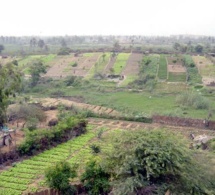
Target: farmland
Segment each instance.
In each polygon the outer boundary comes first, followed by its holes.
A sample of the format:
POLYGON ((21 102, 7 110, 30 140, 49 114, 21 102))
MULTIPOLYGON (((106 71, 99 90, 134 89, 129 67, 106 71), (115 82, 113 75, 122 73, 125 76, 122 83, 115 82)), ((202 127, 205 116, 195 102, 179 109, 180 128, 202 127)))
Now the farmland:
MULTIPOLYGON (((193 131, 197 135, 206 134, 211 136, 215 135, 213 131, 202 129, 187 127, 175 127, 153 123, 151 124, 126 121, 124 120, 141 121, 152 121, 152 118, 156 115, 196 119, 202 120, 208 117, 211 120, 215 120, 214 109, 215 111, 215 103, 214 99, 215 89, 202 85, 201 78, 208 76, 209 72, 202 63, 197 63, 197 57, 189 55, 146 54, 138 53, 119 53, 115 56, 110 52, 90 52, 85 53, 71 53, 68 55, 57 55, 53 54, 45 55, 31 55, 25 58, 19 59, 19 67, 24 74, 28 75, 28 66, 35 60, 40 60, 47 66, 47 73, 41 75, 40 80, 36 86, 32 86, 27 82, 30 82, 30 76, 23 88, 23 94, 19 96, 17 100, 12 101, 17 103, 30 102, 42 108, 53 114, 44 122, 40 122, 41 127, 47 127, 47 122, 51 119, 65 116, 67 114, 83 115, 89 122, 86 133, 68 141, 57 145, 51 149, 46 150, 37 155, 28 158, 16 163, 11 167, 0 172, 0 194, 22 194, 30 192, 40 191, 49 187, 45 181, 44 171, 52 165, 63 160, 74 166, 78 165, 78 176, 70 181, 76 183, 80 183, 80 175, 84 172, 87 162, 93 159, 97 161, 102 161, 106 151, 112 151, 112 139, 119 133, 125 131, 134 131, 140 129, 144 131, 163 128, 182 133, 187 139, 193 131), (94 144, 101 148, 101 154, 95 155, 90 147, 94 144), (109 79, 108 76, 118 76, 119 74, 123 79, 109 79), (102 139, 98 139, 98 132, 102 131, 103 135, 102 139), (181 97, 185 97, 184 101, 179 101, 181 97), (198 99, 198 103, 193 101, 198 99), (188 95, 192 93, 192 97, 188 95)), ((22 122, 24 127, 26 122, 22 122)))
POLYGON ((161 55, 160 57, 160 61, 159 65, 158 74, 159 79, 164 80, 168 79, 167 78, 167 62, 165 56, 166 55, 161 55))
MULTIPOLYGON (((119 133, 123 131, 130 130, 141 129, 146 131, 154 129, 159 128, 159 125, 154 125, 139 123, 132 123, 125 121, 119 121, 99 119, 93 119, 93 118, 89 120, 88 130, 87 133, 65 143, 61 144, 54 148, 46 151, 29 159, 16 164, 15 166, 8 169, 0 173, 0 180, 1 178, 0 186, 1 192, 4 192, 4 194, 11 194, 18 195, 27 192, 38 191, 47 187, 44 178, 44 170, 55 163, 64 160, 68 161, 71 165, 78 164, 78 176, 83 172, 86 163, 91 159, 95 159, 102 158, 103 152, 111 150, 111 142, 114 136, 119 133), (102 152, 100 156, 93 154, 89 146, 95 143, 100 147, 102 152), (102 129, 104 131, 103 139, 98 139, 97 136, 98 131, 102 129)), ((186 137, 188 137, 190 132, 197 131, 195 132, 201 133, 201 130, 197 130, 192 128, 185 130, 179 127, 171 127, 172 130, 178 132, 182 133, 186 137)), ((215 134, 210 131, 204 131, 204 133, 211 135, 215 134)), ((74 181, 79 181, 78 177, 74 181)))
POLYGON ((113 69, 114 74, 120 74, 123 70, 126 65, 126 63, 130 55, 131 54, 121 53, 117 55, 116 60, 114 64, 113 69))

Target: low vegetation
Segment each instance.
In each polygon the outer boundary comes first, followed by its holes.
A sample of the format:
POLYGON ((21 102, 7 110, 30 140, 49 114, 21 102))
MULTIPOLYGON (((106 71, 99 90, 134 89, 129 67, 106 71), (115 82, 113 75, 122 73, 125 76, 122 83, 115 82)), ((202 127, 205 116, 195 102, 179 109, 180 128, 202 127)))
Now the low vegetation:
POLYGON ((184 65, 186 66, 187 72, 187 80, 190 84, 194 84, 193 85, 202 83, 202 79, 194 62, 191 56, 189 55, 185 55, 184 58, 184 65))
POLYGON ((160 55, 160 61, 159 65, 158 74, 159 79, 164 80, 168 79, 167 78, 167 65, 166 56, 164 55, 160 55))

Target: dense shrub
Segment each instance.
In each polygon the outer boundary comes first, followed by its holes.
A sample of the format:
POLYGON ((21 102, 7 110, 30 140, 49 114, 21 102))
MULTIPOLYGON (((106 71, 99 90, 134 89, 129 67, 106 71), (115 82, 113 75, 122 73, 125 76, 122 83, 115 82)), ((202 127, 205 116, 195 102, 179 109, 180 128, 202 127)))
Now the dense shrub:
POLYGON ((112 143, 114 149, 107 154, 107 158, 104 160, 106 165, 105 170, 111 172, 113 177, 113 188, 112 193, 117 195, 130 194, 149 194, 165 194, 168 190, 174 194, 208 194, 214 190, 213 180, 202 168, 201 164, 197 162, 196 158, 190 149, 188 149, 188 143, 181 137, 179 137, 172 133, 164 130, 154 130, 150 131, 127 131, 117 135, 112 143))
POLYGON ((71 139, 71 137, 79 135, 86 132, 86 122, 83 118, 72 116, 74 117, 69 117, 65 118, 61 121, 55 126, 51 129, 47 130, 43 129, 39 129, 32 131, 27 131, 25 140, 18 148, 18 150, 21 155, 26 154, 31 155, 38 151, 40 151, 48 148, 52 145, 71 139))
POLYGON ((90 161, 86 166, 85 171, 81 176, 81 181, 83 184, 89 195, 97 195, 101 194, 103 195, 108 194, 108 193, 110 190, 110 184, 109 182, 110 174, 106 173, 99 164, 94 161, 90 161))
POLYGON ((67 47, 64 47, 60 49, 58 53, 58 55, 69 55, 71 51, 71 49, 67 47))
POLYGON ((71 178, 73 178, 77 176, 76 170, 78 169, 74 166, 75 167, 71 167, 69 163, 64 161, 60 162, 59 162, 55 165, 48 168, 45 172, 46 181, 51 189, 52 188, 59 190, 63 195, 71 195, 76 194, 76 190, 74 186, 70 185, 69 180, 71 178))
POLYGON ((180 106, 191 107, 195 108, 196 109, 208 109, 209 107, 209 100, 204 97, 200 95, 195 93, 186 92, 181 94, 176 97, 176 103, 180 104, 180 106))

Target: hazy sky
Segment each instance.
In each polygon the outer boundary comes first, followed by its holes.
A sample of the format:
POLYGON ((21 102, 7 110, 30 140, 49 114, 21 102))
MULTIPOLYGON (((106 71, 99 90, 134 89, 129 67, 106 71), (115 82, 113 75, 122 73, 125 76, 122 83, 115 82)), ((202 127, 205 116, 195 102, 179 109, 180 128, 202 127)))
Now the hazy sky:
POLYGON ((215 0, 0 0, 0 35, 17 35, 15 36, 24 35, 135 35, 161 35, 184 34, 210 35, 215 36, 215 0))

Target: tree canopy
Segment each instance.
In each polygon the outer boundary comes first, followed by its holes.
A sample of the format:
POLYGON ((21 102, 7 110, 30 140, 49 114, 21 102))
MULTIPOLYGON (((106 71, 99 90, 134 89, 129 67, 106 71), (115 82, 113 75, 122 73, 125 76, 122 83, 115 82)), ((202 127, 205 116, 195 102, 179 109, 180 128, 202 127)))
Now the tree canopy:
POLYGON ((1 53, 4 49, 4 46, 2 45, 0 45, 0 55, 1 53))
POLYGON ((30 66, 31 81, 31 85, 33 86, 37 85, 38 82, 41 76, 39 76, 43 73, 46 73, 46 66, 39 60, 35 60, 30 66))
POLYGON ((109 152, 108 156, 105 162, 107 171, 113 175, 113 194, 165 194, 168 190, 172 193, 177 194, 207 194, 210 190, 214 191, 214 186, 212 186, 213 180, 210 176, 206 175, 203 170, 201 164, 196 161, 192 152, 188 147, 188 143, 181 137, 179 137, 170 132, 165 132, 165 130, 153 130, 151 131, 135 131, 123 133, 118 135, 113 143, 113 150, 109 152))
POLYGON ((11 95, 15 96, 15 94, 21 87, 21 73, 15 69, 14 65, 11 63, 9 63, 4 66, 0 65, 0 125, 2 125, 5 121, 6 123, 6 110, 8 106, 8 100, 11 95))

